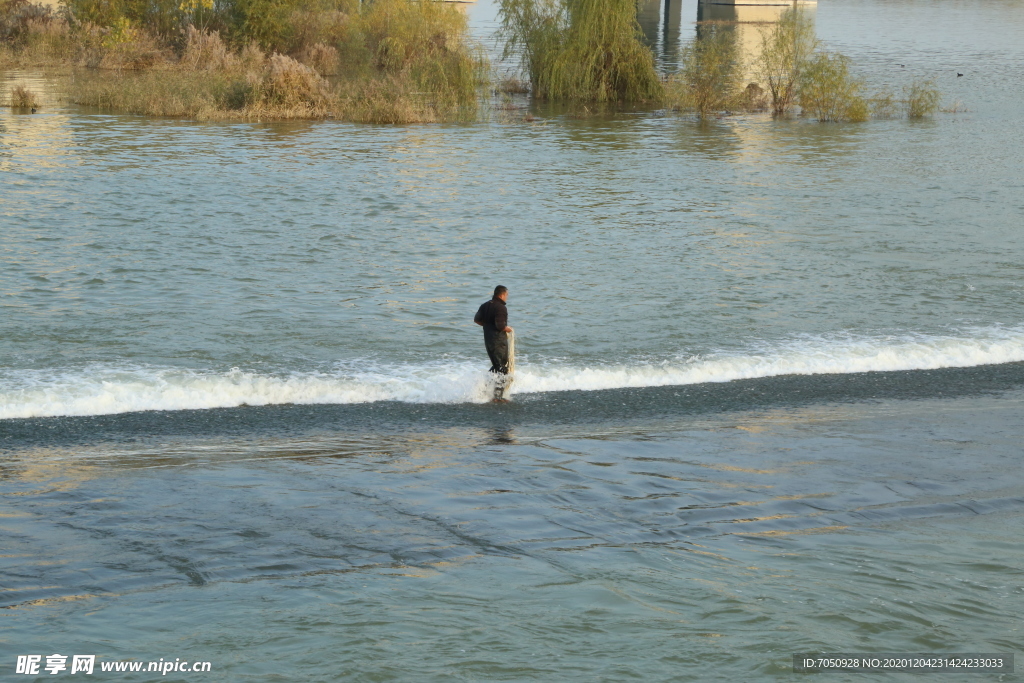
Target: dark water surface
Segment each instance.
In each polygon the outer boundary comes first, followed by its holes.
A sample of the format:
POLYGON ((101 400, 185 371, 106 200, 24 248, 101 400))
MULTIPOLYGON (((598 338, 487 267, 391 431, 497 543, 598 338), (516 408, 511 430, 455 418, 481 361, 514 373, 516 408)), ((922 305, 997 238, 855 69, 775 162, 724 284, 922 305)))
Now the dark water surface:
MULTIPOLYGON (((37 116, 0 110, 0 668, 11 674, 17 654, 97 654, 100 660, 210 660, 209 680, 621 681, 790 679, 792 652, 1016 652, 1022 650, 1024 479, 1020 467, 1024 397, 1024 135, 1020 91, 1024 62, 1024 4, 994 0, 822 1, 815 13, 819 37, 849 55, 870 83, 897 88, 927 76, 967 112, 846 125, 741 115, 703 123, 653 110, 578 119, 535 104, 530 123, 519 99, 466 125, 390 127, 321 123, 227 124, 129 117, 62 105, 39 74, 0 74, 0 100, 13 81, 28 80, 47 100, 37 116), (486 404, 486 359, 472 313, 498 282, 507 285, 520 354, 512 403, 486 404)), ((682 3, 678 37, 648 12, 645 28, 663 66, 692 35, 697 4, 682 3)), ((494 6, 481 1, 470 17, 482 39, 494 28, 494 6)))

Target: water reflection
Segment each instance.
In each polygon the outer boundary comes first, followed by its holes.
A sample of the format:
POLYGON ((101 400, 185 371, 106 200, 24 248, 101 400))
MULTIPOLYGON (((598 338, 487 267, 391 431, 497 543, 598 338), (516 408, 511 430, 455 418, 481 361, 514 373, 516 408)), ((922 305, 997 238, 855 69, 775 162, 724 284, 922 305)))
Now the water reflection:
POLYGON ((736 134, 735 127, 729 123, 717 121, 696 120, 694 121, 683 121, 678 128, 677 148, 689 154, 695 154, 708 159, 717 159, 721 160, 734 159, 741 154, 744 146, 744 140, 736 134))
MULTIPOLYGON (((723 25, 736 36, 740 53, 746 66, 744 77, 748 82, 753 82, 750 65, 760 53, 760 32, 767 25, 777 22, 784 11, 792 7, 798 7, 812 11, 816 6, 815 0, 697 0, 696 5, 696 37, 700 37, 708 23, 723 25)), ((680 66, 679 57, 683 42, 681 27, 683 15, 693 16, 692 0, 638 0, 637 17, 645 42, 653 51, 657 65, 665 73, 675 72, 680 66)))
POLYGON ((637 17, 646 43, 650 46, 661 69, 666 72, 674 71, 679 67, 680 33, 682 10, 682 0, 638 0, 638 12, 637 17))
POLYGON ((513 429, 506 427, 495 427, 490 430, 489 436, 488 445, 513 445, 517 443, 513 429))
MULTIPOLYGON (((55 110, 57 96, 50 82, 37 75, 29 75, 18 72, 10 72, 0 80, 0 102, 9 101, 11 88, 21 83, 37 95, 41 103, 38 110, 14 109, 0 106, 0 172, 12 172, 20 168, 43 169, 65 168, 75 153, 70 130, 70 117, 55 110)), ((11 211, 10 207, 0 198, 0 210, 11 211)))

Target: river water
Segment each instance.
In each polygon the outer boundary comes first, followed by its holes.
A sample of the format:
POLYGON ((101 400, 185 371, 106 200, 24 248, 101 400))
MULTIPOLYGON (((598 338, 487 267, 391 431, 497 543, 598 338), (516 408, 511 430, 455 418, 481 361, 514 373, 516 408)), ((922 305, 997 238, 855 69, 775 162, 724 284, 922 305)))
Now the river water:
MULTIPOLYGON (((899 86, 926 76, 968 110, 925 119, 825 125, 753 115, 699 122, 653 110, 577 118, 515 100, 468 124, 395 127, 316 122, 277 124, 201 123, 117 115, 48 102, 35 116, 0 110, 0 502, 3 671, 21 654, 96 654, 99 660, 209 660, 212 674, 168 674, 162 680, 468 681, 789 680, 795 652, 1002 652, 1022 650, 1024 478, 1020 466, 1024 396, 1024 109, 1024 5, 996 0, 848 1, 817 6, 818 37, 847 54, 872 84, 899 86), (487 404, 483 342, 471 316, 497 283, 506 285, 519 354, 511 403, 487 404)), ((494 7, 483 3, 470 14, 484 39, 493 23, 494 7)), ((697 5, 683 3, 680 42, 691 39, 697 5)), ((39 74, 5 74, 3 88, 20 79, 47 88, 39 74)))

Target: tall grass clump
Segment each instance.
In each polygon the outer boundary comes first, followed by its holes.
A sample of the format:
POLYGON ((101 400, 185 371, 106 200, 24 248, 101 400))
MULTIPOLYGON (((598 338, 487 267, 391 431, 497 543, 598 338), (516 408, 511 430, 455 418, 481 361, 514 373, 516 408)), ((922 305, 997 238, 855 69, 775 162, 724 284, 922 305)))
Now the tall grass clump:
POLYGON ((799 90, 799 103, 804 114, 809 114, 821 122, 856 121, 868 120, 870 112, 868 102, 861 94, 864 87, 863 81, 852 76, 849 69, 850 59, 838 53, 821 52, 817 54, 805 64, 800 73, 799 90))
POLYGON ((328 83, 311 68, 290 57, 274 53, 268 61, 259 85, 259 102, 274 108, 292 111, 306 109, 312 114, 326 107, 328 99, 328 83))
POLYGON ((19 84, 12 87, 10 95, 10 106, 13 108, 20 108, 25 109, 38 107, 40 103, 39 99, 35 92, 29 89, 24 84, 19 84))
POLYGON ((707 118, 715 112, 724 110, 739 102, 741 67, 734 32, 720 25, 711 25, 705 27, 695 40, 682 51, 682 67, 679 74, 670 82, 670 93, 680 106, 694 110, 700 119, 707 118))
POLYGON ((535 97, 557 101, 578 102, 636 102, 660 100, 664 94, 664 88, 655 70, 653 54, 642 42, 634 0, 500 0, 501 33, 505 41, 505 57, 516 55, 521 59, 535 97))
POLYGON ((761 52, 755 63, 755 71, 768 93, 773 116, 784 116, 796 101, 802 71, 819 47, 819 42, 815 36, 814 26, 809 16, 797 6, 784 11, 778 22, 761 33, 761 52))
POLYGON ((906 113, 909 118, 922 118, 933 114, 940 109, 941 93, 935 85, 934 81, 928 80, 923 81, 917 80, 904 89, 906 113))
POLYGON ((198 71, 230 71, 238 66, 238 59, 228 48, 222 40, 218 31, 201 31, 192 26, 187 26, 185 33, 185 43, 179 63, 183 69, 198 71))

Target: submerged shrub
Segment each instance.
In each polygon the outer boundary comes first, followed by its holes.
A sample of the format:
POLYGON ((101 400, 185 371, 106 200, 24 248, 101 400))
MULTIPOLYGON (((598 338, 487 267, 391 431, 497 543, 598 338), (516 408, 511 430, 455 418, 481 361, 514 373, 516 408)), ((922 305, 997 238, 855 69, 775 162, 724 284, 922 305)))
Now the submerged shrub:
POLYGON ((384 124, 395 124, 438 120, 429 107, 409 93, 410 82, 399 78, 392 77, 366 83, 356 88, 350 93, 345 105, 346 117, 358 122, 384 124))
POLYGON ((34 108, 40 105, 39 99, 35 93, 24 85, 20 84, 15 86, 11 89, 10 100, 10 106, 14 108, 34 108))
POLYGON ((867 102, 860 94, 863 88, 863 81, 855 78, 849 72, 849 58, 838 53, 819 53, 804 66, 800 75, 799 92, 799 103, 805 114, 810 114, 821 122, 852 121, 863 121, 868 118, 869 110, 867 102))
POLYGON ((956 100, 947 106, 940 109, 943 113, 950 113, 952 114, 961 113, 969 111, 965 104, 960 100, 956 100))
POLYGON ((921 118, 935 113, 940 107, 941 93, 935 86, 934 81, 930 80, 914 82, 904 90, 906 106, 906 112, 909 118, 921 118))
POLYGON ((740 103, 742 108, 748 111, 755 112, 765 111, 769 109, 770 104, 767 92, 758 83, 749 83, 740 95, 740 103))
POLYGON ((813 23, 803 10, 796 7, 785 10, 778 23, 761 33, 761 52, 754 65, 759 79, 767 90, 771 101, 771 108, 773 116, 781 116, 788 112, 797 97, 801 71, 818 48, 820 42, 815 38, 813 23))
POLYGON ((632 0, 501 0, 500 16, 506 56, 514 54, 521 56, 535 95, 546 99, 581 102, 627 101, 634 102, 661 99, 665 90, 655 70, 652 52, 642 43, 636 5, 632 0))
POLYGON ((519 78, 513 77, 507 77, 500 80, 496 85, 494 89, 495 93, 514 94, 526 94, 530 92, 530 88, 529 83, 519 78))
POLYGON ((886 89, 876 93, 868 100, 871 115, 876 118, 885 119, 890 119, 899 117, 902 113, 901 103, 895 97, 890 89, 886 89))
POLYGON ((737 102, 737 92, 739 88, 739 57, 734 33, 720 25, 703 26, 704 30, 682 53, 682 69, 675 82, 683 88, 679 94, 679 103, 695 111, 700 118, 706 118, 713 113, 727 108, 737 102))

